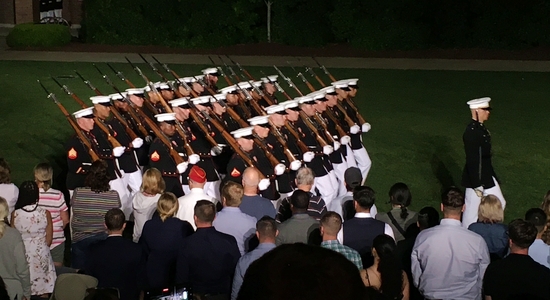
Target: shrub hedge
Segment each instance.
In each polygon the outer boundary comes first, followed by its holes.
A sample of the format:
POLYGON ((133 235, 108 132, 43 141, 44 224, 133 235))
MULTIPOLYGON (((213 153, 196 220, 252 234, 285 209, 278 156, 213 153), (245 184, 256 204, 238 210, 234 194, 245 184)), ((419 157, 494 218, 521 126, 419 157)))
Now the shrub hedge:
POLYGON ((34 47, 49 47, 62 46, 68 44, 71 40, 71 36, 69 27, 58 24, 40 24, 27 23, 23 24, 18 24, 11 30, 6 38, 6 42, 8 46, 13 48, 34 47))
MULTIPOLYGON (((296 46, 321 46, 333 43, 348 43, 367 50, 392 49, 400 50, 426 48, 505 48, 510 49, 550 45, 550 0, 451 0, 447 1, 433 0, 272 0, 272 41, 296 46)), ((266 6, 263 0, 220 0, 198 1, 170 0, 84 0, 84 15, 83 28, 86 42, 116 44, 166 45, 176 47, 213 47, 243 43, 261 42, 266 40, 266 6)))

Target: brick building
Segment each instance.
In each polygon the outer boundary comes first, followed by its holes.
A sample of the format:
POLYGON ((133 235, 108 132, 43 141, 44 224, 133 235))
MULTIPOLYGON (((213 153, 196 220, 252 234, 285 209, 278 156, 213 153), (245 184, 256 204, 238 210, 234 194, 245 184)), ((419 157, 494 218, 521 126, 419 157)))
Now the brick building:
MULTIPOLYGON (((0 0, 0 25, 7 25, 7 26, 16 24, 34 22, 38 22, 40 18, 39 0, 0 0)), ((62 17, 67 20, 70 24, 79 25, 82 19, 82 0, 63 0, 62 17)))

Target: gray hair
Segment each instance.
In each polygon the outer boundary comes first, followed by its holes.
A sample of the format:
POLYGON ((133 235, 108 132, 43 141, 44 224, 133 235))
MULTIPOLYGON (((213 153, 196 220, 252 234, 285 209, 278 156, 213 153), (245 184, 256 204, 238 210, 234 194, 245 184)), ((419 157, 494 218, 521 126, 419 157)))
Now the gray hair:
POLYGON ((297 172, 296 177, 296 181, 297 185, 313 185, 315 176, 314 172, 310 168, 306 167, 301 167, 297 172))

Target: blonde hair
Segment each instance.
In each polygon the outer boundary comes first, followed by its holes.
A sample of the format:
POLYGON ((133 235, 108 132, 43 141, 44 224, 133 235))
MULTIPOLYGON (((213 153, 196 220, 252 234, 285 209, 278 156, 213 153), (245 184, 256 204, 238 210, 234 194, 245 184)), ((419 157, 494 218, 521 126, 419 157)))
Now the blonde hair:
POLYGON ((147 169, 143 175, 142 183, 140 191, 145 193, 154 195, 159 194, 164 192, 165 188, 165 182, 160 171, 155 168, 147 169))
POLYGON ((37 164, 34 168, 34 176, 37 181, 43 184, 43 188, 45 192, 46 191, 51 188, 53 175, 53 168, 47 163, 39 163, 41 164, 37 164))
POLYGON ((240 184, 232 181, 228 181, 223 187, 221 193, 222 199, 225 199, 225 204, 230 207, 237 207, 241 204, 244 193, 243 186, 240 184))
POLYGON ((498 223, 504 221, 504 213, 501 202, 497 196, 493 195, 487 195, 482 198, 478 210, 478 217, 479 221, 486 223, 498 223))
POLYGON ((179 204, 177 198, 173 193, 167 192, 161 195, 158 201, 157 206, 157 210, 161 219, 163 222, 167 219, 173 217, 177 212, 179 208, 179 204))
POLYGON ((2 197, 0 197, 0 238, 2 238, 4 234, 5 227, 7 226, 7 223, 6 223, 9 212, 9 209, 7 201, 2 197))

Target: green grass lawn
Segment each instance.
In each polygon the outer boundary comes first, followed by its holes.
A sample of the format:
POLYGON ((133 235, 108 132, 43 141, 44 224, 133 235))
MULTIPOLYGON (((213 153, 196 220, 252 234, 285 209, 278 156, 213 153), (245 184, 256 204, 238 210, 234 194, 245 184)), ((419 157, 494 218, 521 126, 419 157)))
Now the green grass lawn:
MULTIPOLYGON (((363 115, 372 125, 372 130, 364 136, 364 142, 374 163, 366 183, 378 192, 377 204, 381 210, 389 209, 387 192, 393 183, 400 181, 409 184, 413 195, 412 209, 417 210, 426 205, 439 206, 439 196, 442 186, 459 185, 464 161, 462 134, 470 118, 466 101, 483 96, 492 97, 493 112, 487 124, 493 138, 494 167, 501 181, 502 189, 508 203, 506 220, 522 216, 527 209, 539 205, 545 192, 550 189, 549 125, 548 120, 550 85, 550 74, 540 73, 450 71, 411 71, 389 70, 334 69, 330 70, 336 78, 359 78, 360 90, 357 102, 363 115)), ((49 76, 75 75, 73 70, 77 70, 104 93, 113 92, 90 63, 14 62, 4 62, 0 63, 0 85, 3 91, 0 95, 0 157, 6 158, 12 167, 13 179, 16 184, 32 178, 32 166, 42 161, 49 161, 58 176, 54 185, 63 185, 65 158, 63 145, 73 131, 62 114, 36 82, 38 78, 52 91, 71 113, 80 107, 58 88, 49 76)), ((83 99, 94 95, 79 78, 59 79, 83 99)), ((173 69, 182 77, 196 74, 205 66, 193 65, 172 65, 173 69)), ((138 86, 145 86, 144 81, 126 64, 113 64, 138 86)), ((103 64, 97 64, 121 89, 127 87, 103 64)), ((152 81, 161 79, 142 63, 141 68, 152 81)), ((249 68, 251 75, 260 77, 260 70, 274 74, 270 68, 249 68)), ((290 69, 281 68, 288 75, 292 74, 290 69)), ((224 80, 220 78, 220 86, 225 86, 224 80)), ((295 92, 287 89, 292 96, 295 92)))

